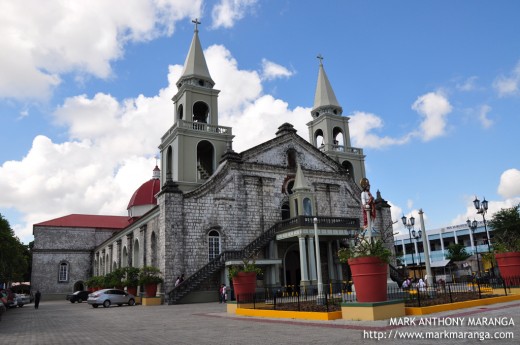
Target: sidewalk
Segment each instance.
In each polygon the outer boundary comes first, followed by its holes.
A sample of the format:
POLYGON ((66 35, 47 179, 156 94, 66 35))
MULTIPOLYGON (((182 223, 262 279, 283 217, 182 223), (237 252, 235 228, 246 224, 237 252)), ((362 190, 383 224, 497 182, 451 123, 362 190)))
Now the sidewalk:
POLYGON ((95 309, 86 304, 72 304, 66 301, 43 301, 37 311, 31 306, 7 310, 0 324, 0 343, 12 345, 45 344, 236 344, 363 344, 371 343, 400 344, 407 341, 411 344, 434 344, 440 341, 432 339, 399 339, 405 336, 424 337, 427 332, 436 332, 429 335, 444 336, 442 343, 465 343, 478 341, 468 339, 468 335, 461 338, 446 338, 450 333, 479 332, 504 332, 515 338, 482 341, 481 343, 518 344, 520 340, 520 302, 512 302, 428 315, 424 317, 402 318, 399 324, 390 325, 389 321, 348 321, 342 320, 318 321, 263 319, 244 317, 226 314, 226 304, 212 303, 152 307, 136 306, 132 307, 126 306, 95 309), (484 317, 510 321, 514 322, 514 326, 493 326, 469 325, 470 320, 483 320, 484 317), (430 326, 419 325, 420 319, 438 323, 430 326), (457 320, 461 324, 453 324, 457 320), (402 325, 405 321, 408 325, 402 325))

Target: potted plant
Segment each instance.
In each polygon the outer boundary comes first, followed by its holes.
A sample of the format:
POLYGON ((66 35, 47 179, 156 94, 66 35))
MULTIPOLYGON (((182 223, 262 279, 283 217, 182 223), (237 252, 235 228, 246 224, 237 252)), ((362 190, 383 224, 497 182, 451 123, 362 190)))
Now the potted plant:
POLYGON ((261 269, 257 267, 254 259, 251 257, 249 258, 244 258, 242 264, 238 265, 233 265, 229 267, 228 275, 232 282, 234 290, 235 297, 239 300, 241 295, 244 299, 254 294, 256 290, 256 281, 257 275, 262 273, 261 269))
POLYGON ((338 255, 340 262, 347 263, 350 267, 358 301, 361 302, 378 302, 387 300, 387 282, 388 266, 392 253, 385 245, 385 241, 380 238, 367 238, 364 233, 360 233, 356 238, 354 244, 347 248, 339 248, 338 255))
POLYGON ((510 208, 502 209, 493 215, 493 218, 489 221, 489 225, 493 228, 493 239, 492 241, 495 258, 501 275, 508 286, 511 279, 520 279, 520 204, 510 208))
POLYGON ((123 289, 123 281, 122 281, 125 275, 125 271, 123 269, 119 268, 117 270, 116 268, 113 272, 107 273, 104 277, 104 285, 106 288, 110 288, 123 289))
POLYGON ((123 270, 125 274, 126 278, 123 282, 123 285, 127 287, 127 292, 135 296, 137 295, 137 288, 139 284, 139 272, 140 272, 139 268, 133 267, 125 267, 123 270))
POLYGON ((145 266, 140 269, 139 275, 139 283, 143 285, 145 290, 146 297, 155 297, 157 292, 157 285, 163 282, 163 278, 161 276, 161 272, 158 268, 151 266, 145 266))

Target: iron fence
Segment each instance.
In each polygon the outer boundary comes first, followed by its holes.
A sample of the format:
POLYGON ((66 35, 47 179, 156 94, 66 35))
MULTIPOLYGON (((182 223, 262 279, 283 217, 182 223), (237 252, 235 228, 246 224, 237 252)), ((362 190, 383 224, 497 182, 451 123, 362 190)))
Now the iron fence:
MULTIPOLYGON (((246 295, 236 296, 237 307, 242 308, 300 311, 323 311, 327 312, 340 310, 342 303, 357 302, 355 288, 347 283, 329 283, 323 285, 322 294, 319 293, 317 285, 294 286, 268 286, 262 292, 246 295)), ((403 300, 406 307, 419 307, 458 302, 500 296, 506 296, 513 293, 520 294, 520 277, 509 277, 505 279, 497 277, 487 279, 481 278, 462 283, 436 283, 432 286, 422 288, 412 284, 411 288, 405 289, 395 286, 388 286, 387 291, 387 300, 403 300)))

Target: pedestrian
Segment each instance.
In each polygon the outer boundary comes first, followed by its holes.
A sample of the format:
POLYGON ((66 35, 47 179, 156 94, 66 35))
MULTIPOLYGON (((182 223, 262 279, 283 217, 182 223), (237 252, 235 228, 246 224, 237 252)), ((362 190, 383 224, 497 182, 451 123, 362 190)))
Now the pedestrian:
POLYGON ((222 288, 221 293, 222 303, 226 303, 227 301, 227 296, 226 291, 227 289, 225 284, 222 284, 222 288))
POLYGON ((175 282, 175 286, 178 286, 179 285, 181 281, 180 280, 180 276, 178 276, 175 282))
POLYGON ((182 283, 184 280, 185 275, 183 274, 182 274, 180 279, 180 283, 182 283))
POLYGON ((219 303, 222 303, 223 301, 223 288, 224 284, 221 284, 219 288, 219 303))
POLYGON ((39 290, 37 290, 35 294, 35 301, 34 299, 35 305, 35 309, 38 309, 39 307, 40 300, 41 298, 41 294, 39 290))

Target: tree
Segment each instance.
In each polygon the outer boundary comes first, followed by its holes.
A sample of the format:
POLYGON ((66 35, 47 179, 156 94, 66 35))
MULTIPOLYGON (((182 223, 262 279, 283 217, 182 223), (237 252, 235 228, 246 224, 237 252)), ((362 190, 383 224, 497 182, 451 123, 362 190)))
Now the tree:
POLYGON ((0 283, 4 283, 22 281, 27 277, 27 273, 29 270, 29 264, 28 260, 30 255, 28 247, 20 242, 11 228, 9 222, 0 213, 0 283))
POLYGON ((492 241, 495 252, 520 252, 520 204, 519 204, 510 208, 502 209, 494 214, 492 218, 488 223, 491 228, 493 228, 493 241, 492 241))
POLYGON ((467 259, 471 256, 466 250, 464 245, 462 244, 458 244, 454 243, 449 245, 447 249, 447 253, 445 256, 447 260, 451 260, 455 262, 459 261, 463 261, 467 259))

